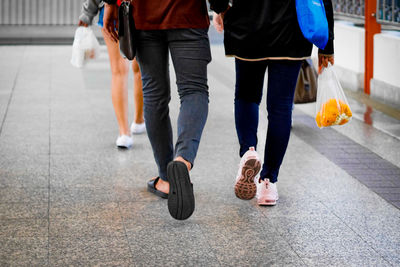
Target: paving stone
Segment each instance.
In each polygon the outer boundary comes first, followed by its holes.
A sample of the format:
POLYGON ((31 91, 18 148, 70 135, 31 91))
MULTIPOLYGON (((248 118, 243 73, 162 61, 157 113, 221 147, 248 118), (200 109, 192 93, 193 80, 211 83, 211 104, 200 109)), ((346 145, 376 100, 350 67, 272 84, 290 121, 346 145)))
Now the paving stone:
POLYGON ((83 265, 88 266, 94 266, 107 263, 120 263, 123 265, 132 265, 132 256, 130 252, 128 243, 125 237, 118 237, 90 236, 82 235, 80 236, 50 237, 49 250, 49 262, 51 266, 64 266, 68 265, 81 266, 83 265))
POLYGON ((0 187, 0 203, 37 203, 48 202, 48 194, 49 190, 48 188, 26 187, 0 187))
POLYGON ((393 266, 382 257, 372 258, 368 255, 363 255, 356 257, 352 256, 342 257, 334 257, 334 256, 311 258, 302 258, 306 265, 311 266, 339 266, 393 266))
MULTIPOLYGON (((302 265, 302 261, 291 248, 291 246, 277 234, 271 224, 266 220, 251 218, 247 221, 238 221, 233 218, 228 217, 221 221, 218 218, 213 220, 211 219, 206 223, 201 224, 201 228, 206 236, 208 241, 215 252, 222 265, 231 265, 233 262, 239 265, 258 266, 262 265, 266 266, 273 265, 302 265), (233 248, 249 248, 247 249, 231 249, 233 248), (229 244, 228 248, 223 244, 229 244)), ((240 217, 243 219, 246 217, 240 217)))
POLYGON ((0 266, 48 266, 47 249, 47 236, 43 237, 6 237, 0 236, 0 266))
POLYGON ((121 237, 125 236, 124 229, 121 217, 113 217, 109 218, 77 218, 55 219, 50 219, 50 225, 49 229, 51 237, 71 237, 90 236, 113 237, 121 237))
POLYGON ((304 258, 311 257, 335 256, 338 257, 355 256, 367 254, 378 256, 370 246, 357 235, 352 232, 346 225, 333 215, 325 216, 311 216, 308 218, 287 218, 285 217, 271 218, 274 226, 283 238, 287 241, 300 257, 304 258))
POLYGON ((60 204, 68 206, 77 203, 100 203, 115 202, 116 198, 112 188, 106 187, 107 188, 91 187, 52 187, 50 194, 50 202, 56 204, 60 203, 60 204))
POLYGON ((121 153, 113 158, 109 155, 96 155, 92 154, 75 156, 74 158, 67 156, 53 156, 51 168, 51 184, 55 186, 70 187, 113 187, 113 185, 128 187, 138 187, 139 184, 146 185, 148 179, 154 177, 156 170, 150 162, 135 161, 130 154, 121 153), (155 171, 150 172, 151 168, 155 171), (132 164, 127 163, 132 162, 132 164))
POLYGON ((395 168, 387 167, 389 168, 379 169, 375 171, 380 174, 385 176, 387 175, 391 175, 395 176, 400 177, 400 170, 399 168, 395 168))
POLYGON ((0 220, 9 219, 28 219, 43 218, 47 218, 48 214, 48 202, 42 203, 10 203, 6 204, 0 203, 0 220))
POLYGON ((390 182, 391 180, 391 184, 392 182, 395 187, 400 187, 400 180, 392 180, 391 178, 390 182))
POLYGON ((16 154, 16 151, 10 150, 0 148, 2 152, 0 155, 0 188, 8 187, 17 188, 21 187, 30 188, 30 187, 35 188, 39 187, 40 188, 48 187, 49 167, 49 163, 48 156, 42 156, 30 157, 29 154, 16 154))
POLYGON ((382 253, 385 260, 389 262, 392 266, 396 266, 400 265, 400 249, 395 249, 397 250, 388 250, 384 252, 380 252, 382 253))
POLYGON ((130 246, 135 264, 142 265, 154 266, 167 264, 177 266, 190 265, 207 266, 220 266, 219 262, 213 250, 208 244, 209 240, 205 237, 199 225, 188 222, 172 221, 171 219, 168 223, 154 221, 152 224, 142 224, 129 220, 125 220, 125 225, 130 246))
POLYGON ((88 203, 82 202, 65 205, 65 202, 59 201, 61 202, 54 202, 50 203, 50 219, 75 218, 80 218, 103 219, 116 219, 121 218, 121 212, 120 214, 118 203, 114 202, 98 203, 88 203))
POLYGON ((359 160, 357 158, 343 157, 343 153, 342 151, 338 151, 340 152, 336 154, 335 153, 331 153, 336 156, 330 157, 331 159, 334 163, 339 164, 342 166, 345 166, 350 165, 351 167, 363 169, 367 169, 368 167, 364 165, 361 165, 359 160))
POLYGON ((45 237, 48 235, 48 222, 47 218, 45 219, 10 219, 0 220, 0 238, 12 238, 33 237, 38 237, 36 238, 45 237))

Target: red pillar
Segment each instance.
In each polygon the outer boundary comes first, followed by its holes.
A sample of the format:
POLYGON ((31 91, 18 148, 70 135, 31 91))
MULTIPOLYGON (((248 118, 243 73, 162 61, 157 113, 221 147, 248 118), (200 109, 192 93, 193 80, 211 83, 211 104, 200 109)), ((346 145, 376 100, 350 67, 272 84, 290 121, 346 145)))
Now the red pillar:
POLYGON ((381 32, 381 25, 377 23, 376 19, 377 15, 376 16, 377 10, 377 0, 365 0, 365 64, 364 87, 364 92, 369 95, 370 93, 370 81, 373 77, 373 55, 374 57, 373 50, 374 52, 373 43, 373 38, 375 34, 381 32))

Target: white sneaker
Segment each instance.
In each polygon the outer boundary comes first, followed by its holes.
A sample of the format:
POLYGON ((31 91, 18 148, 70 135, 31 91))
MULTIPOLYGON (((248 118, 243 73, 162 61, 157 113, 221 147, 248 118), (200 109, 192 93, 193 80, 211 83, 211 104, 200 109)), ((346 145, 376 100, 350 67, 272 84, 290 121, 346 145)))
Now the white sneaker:
POLYGON ((134 134, 140 134, 146 132, 146 127, 144 122, 139 124, 138 124, 134 122, 132 122, 131 126, 130 130, 131 128, 131 133, 134 134))
POLYGON ((258 174, 261 168, 261 165, 258 154, 255 150, 254 147, 250 147, 248 151, 243 155, 240 162, 235 184, 234 188, 236 196, 241 199, 246 199, 244 200, 252 199, 256 194, 256 190, 255 178, 258 174))
POLYGON ((260 205, 268 205, 266 206, 272 205, 276 205, 276 202, 279 198, 276 183, 271 183, 268 178, 263 180, 260 179, 256 182, 257 186, 257 195, 256 193, 257 203, 260 205))
POLYGON ((122 135, 118 137, 116 141, 116 144, 118 148, 126 148, 126 149, 130 148, 133 144, 133 138, 129 136, 125 135, 122 135))

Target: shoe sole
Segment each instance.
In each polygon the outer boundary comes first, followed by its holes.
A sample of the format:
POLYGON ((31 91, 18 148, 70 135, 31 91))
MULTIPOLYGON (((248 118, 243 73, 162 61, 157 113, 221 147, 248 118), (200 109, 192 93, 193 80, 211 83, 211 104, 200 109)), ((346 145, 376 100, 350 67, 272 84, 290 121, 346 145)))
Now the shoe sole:
POLYGON ((193 187, 191 183, 189 174, 186 165, 182 162, 177 161, 173 161, 168 164, 167 169, 167 175, 170 187, 168 198, 168 208, 170 215, 174 218, 178 220, 184 220, 188 218, 193 214, 195 207, 195 201, 193 191, 193 187))
POLYGON ((274 200, 270 200, 268 201, 258 202, 258 205, 263 206, 272 206, 276 205, 276 202, 278 201, 274 200))
POLYGON ((234 188, 235 190, 235 194, 238 198, 246 200, 248 200, 252 199, 256 195, 257 189, 254 179, 260 170, 261 168, 261 164, 259 160, 257 159, 248 159, 244 164, 242 168, 242 173, 240 178, 236 183, 234 188))
POLYGON ((131 134, 135 135, 139 135, 145 133, 146 131, 147 130, 143 130, 139 131, 131 131, 131 134))
POLYGON ((118 146, 117 144, 117 148, 123 150, 127 150, 131 148, 133 146, 118 146))

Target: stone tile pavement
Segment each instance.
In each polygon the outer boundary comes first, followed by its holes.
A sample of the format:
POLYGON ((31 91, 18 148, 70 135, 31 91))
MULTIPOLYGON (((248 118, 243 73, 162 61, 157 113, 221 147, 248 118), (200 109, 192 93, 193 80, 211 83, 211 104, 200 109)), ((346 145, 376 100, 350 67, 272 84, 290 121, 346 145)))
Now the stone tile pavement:
MULTIPOLYGON (((232 191, 239 158, 233 118, 233 100, 234 70, 233 61, 224 57, 221 46, 213 45, 213 62, 209 66, 210 111, 196 163, 191 175, 194 183, 196 206, 195 214, 187 221, 174 221, 167 212, 166 201, 154 196, 146 191, 146 181, 156 175, 151 149, 146 135, 135 136, 135 144, 131 150, 121 152, 114 147, 117 131, 109 90, 110 76, 106 52, 103 46, 101 58, 82 69, 75 69, 68 64, 71 50, 69 46, 0 46, 0 266, 157 266, 161 265, 230 266, 400 266, 400 217, 398 189, 400 160, 399 151, 400 141, 356 120, 341 128, 323 130, 315 129, 310 116, 311 106, 296 106, 292 136, 280 175, 279 189, 280 199, 276 207, 258 207, 255 200, 245 201, 237 199, 232 191)), ((173 72, 171 72, 173 98, 170 106, 172 122, 175 126, 179 106, 173 72)), ((264 107, 260 117, 260 154, 266 130, 266 114, 264 107)))

